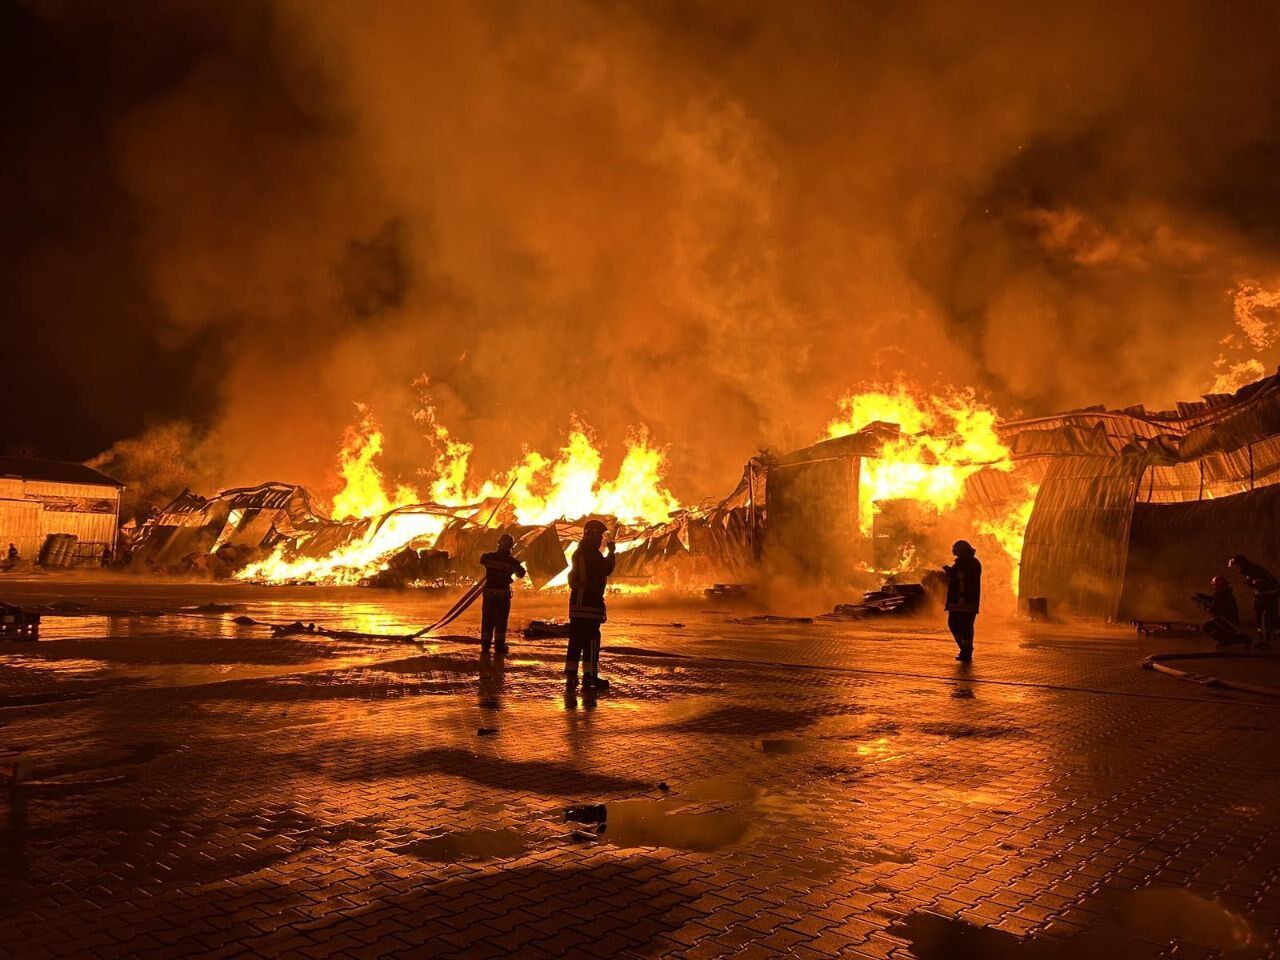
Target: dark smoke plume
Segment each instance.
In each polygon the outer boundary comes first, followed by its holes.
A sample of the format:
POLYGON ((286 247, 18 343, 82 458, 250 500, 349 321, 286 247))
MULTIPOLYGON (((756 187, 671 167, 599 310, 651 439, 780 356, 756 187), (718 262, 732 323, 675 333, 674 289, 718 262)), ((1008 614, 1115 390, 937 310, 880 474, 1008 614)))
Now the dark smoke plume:
POLYGON ((1195 398, 1238 364, 1271 363, 1280 273, 1280 6, 1259 3, 1059 4, 676 2, 261 2, 88 4, 32 1, 7 16, 4 267, 19 352, 35 361, 13 376, 5 435, 62 456, 81 456, 161 422, 191 421, 199 438, 190 458, 207 486, 293 478, 326 489, 338 438, 363 400, 385 423, 390 473, 407 476, 431 454, 410 417, 418 374, 428 374, 441 421, 475 444, 481 471, 508 464, 525 444, 550 450, 576 412, 617 452, 629 424, 645 423, 670 449, 675 492, 691 498, 725 489, 758 445, 794 446, 816 439, 841 392, 873 376, 976 384, 1008 412, 1195 398), (1257 340, 1235 322, 1233 292, 1255 290, 1257 340))

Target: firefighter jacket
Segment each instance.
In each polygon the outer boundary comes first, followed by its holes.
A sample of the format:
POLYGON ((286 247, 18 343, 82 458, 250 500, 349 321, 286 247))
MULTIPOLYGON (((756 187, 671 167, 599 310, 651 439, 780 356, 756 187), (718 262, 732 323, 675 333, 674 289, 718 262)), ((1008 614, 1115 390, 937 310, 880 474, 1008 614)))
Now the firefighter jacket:
POLYGON ((513 576, 522 577, 526 574, 525 568, 508 552, 499 550, 481 554, 480 563, 485 569, 485 581, 484 592, 486 596, 510 596, 510 586, 513 576))
POLYGON ((615 567, 615 556, 601 554, 598 549, 580 547, 574 552, 568 581, 570 589, 569 614, 571 619, 596 620, 603 622, 607 620, 604 596, 608 579, 615 567))
POLYGON ((947 611, 967 612, 978 613, 980 605, 982 567, 975 555, 959 556, 950 567, 945 568, 948 580, 945 607, 947 611))

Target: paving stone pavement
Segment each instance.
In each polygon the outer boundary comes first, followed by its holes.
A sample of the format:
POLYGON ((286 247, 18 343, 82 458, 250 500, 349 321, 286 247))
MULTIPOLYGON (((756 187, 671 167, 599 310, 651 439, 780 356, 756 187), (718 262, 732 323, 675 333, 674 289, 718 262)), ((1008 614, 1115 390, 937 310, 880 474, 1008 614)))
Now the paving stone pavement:
MULTIPOLYGON (((1183 683, 1138 667, 1148 653, 1196 648, 1195 641, 1140 641, 1127 629, 982 621, 975 665, 955 665, 949 640, 934 622, 746 623, 741 611, 639 601, 615 604, 604 654, 613 689, 594 700, 564 695, 558 642, 520 642, 506 659, 482 658, 473 644, 443 640, 419 646, 273 637, 221 615, 99 618, 93 610, 144 587, 6 583, 4 598, 25 601, 69 594, 87 603, 80 617, 59 618, 49 641, 0 648, 0 761, 25 756, 31 780, 4 793, 0 880, 0 957, 874 957, 1253 957, 1280 953, 1279 703, 1183 683), (605 825, 565 821, 568 806, 605 804, 605 825)), ((448 599, 147 586, 149 604, 227 600, 260 619, 306 619, 408 630, 448 599)), ((553 610, 557 601, 517 601, 517 617, 553 610)))

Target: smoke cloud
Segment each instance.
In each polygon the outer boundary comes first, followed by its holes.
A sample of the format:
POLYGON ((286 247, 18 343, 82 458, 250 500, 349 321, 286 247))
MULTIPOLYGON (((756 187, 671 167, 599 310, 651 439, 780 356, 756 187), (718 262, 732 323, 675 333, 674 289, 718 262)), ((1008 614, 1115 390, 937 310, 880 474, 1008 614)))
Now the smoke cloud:
POLYGON ((1237 323, 1239 291, 1254 291, 1252 318, 1273 325, 1280 266, 1280 57, 1262 43, 1280 28, 1275 4, 1087 3, 1034 8, 1025 4, 681 2, 242 2, 104 5, 32 1, 14 21, 21 44, 71 58, 71 85, 29 55, 9 69, 6 98, 28 87, 51 110, 18 115, 6 202, 21 214, 4 230, 18 326, 56 318, 60 335, 28 334, 24 347, 88 397, 105 397, 90 416, 63 405, 6 414, 14 436, 57 447, 110 442, 177 419, 195 425, 188 473, 210 486, 291 478, 331 492, 336 444, 364 401, 385 425, 388 474, 406 479, 432 455, 411 415, 425 373, 442 422, 477 446, 473 463, 482 473, 511 463, 523 447, 555 448, 575 413, 619 456, 628 425, 645 424, 669 449, 673 490, 687 499, 724 491, 759 445, 796 446, 816 440, 841 394, 868 378, 973 384, 1008 412, 1037 413, 1091 403, 1169 405, 1277 361, 1237 323))

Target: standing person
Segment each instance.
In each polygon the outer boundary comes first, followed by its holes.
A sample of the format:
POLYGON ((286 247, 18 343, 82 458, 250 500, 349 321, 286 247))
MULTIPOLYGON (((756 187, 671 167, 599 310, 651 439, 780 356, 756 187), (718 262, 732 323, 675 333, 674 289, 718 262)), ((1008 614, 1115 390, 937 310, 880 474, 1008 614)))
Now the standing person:
POLYGON ((1269 570, 1241 555, 1235 555, 1228 562, 1228 566, 1238 569, 1253 592, 1253 607, 1255 623, 1259 634, 1260 646, 1269 647, 1276 631, 1280 614, 1280 584, 1269 570))
POLYGON ((527 571, 513 555, 514 539, 508 533, 499 537, 496 550, 482 554, 480 564, 486 569, 482 605, 481 638, 482 653, 488 653, 492 641, 496 641, 496 650, 500 655, 509 652, 506 637, 512 595, 511 584, 513 576, 524 577, 527 571))
POLYGON ((604 595, 608 579, 615 567, 615 543, 609 541, 606 555, 600 552, 606 529, 604 522, 592 519, 584 525, 582 539, 573 557, 568 582, 570 588, 569 605, 569 639, 565 671, 567 687, 577 686, 579 659, 583 668, 583 689, 606 689, 609 683, 599 677, 598 667, 601 638, 601 624, 607 620, 604 595))
POLYGON ((948 626, 959 648, 956 659, 966 663, 972 660, 976 617, 979 611, 981 586, 982 567, 971 544, 963 539, 953 543, 952 552, 956 559, 953 564, 942 568, 947 578, 947 588, 945 608, 948 613, 948 626))

